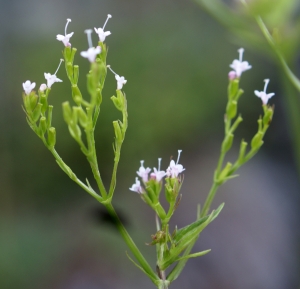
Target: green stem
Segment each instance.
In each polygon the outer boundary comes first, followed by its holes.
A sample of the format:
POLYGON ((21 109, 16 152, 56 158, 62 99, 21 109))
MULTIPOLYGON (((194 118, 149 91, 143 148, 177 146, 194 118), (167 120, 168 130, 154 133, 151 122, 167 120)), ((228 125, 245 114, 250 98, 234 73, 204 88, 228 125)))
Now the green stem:
POLYGON ((107 209, 109 213, 113 218, 120 233, 133 254, 138 261, 141 266, 144 270, 146 272, 155 280, 159 280, 158 276, 156 274, 146 260, 142 254, 139 250, 127 231, 120 220, 118 216, 111 203, 106 203, 108 204, 104 204, 107 209))
POLYGON ((219 185, 214 181, 209 193, 206 199, 200 216, 203 217, 207 214, 210 208, 211 204, 213 201, 216 194, 217 190, 219 187, 219 185))
POLYGON ((114 192, 116 184, 116 178, 117 170, 120 158, 121 145, 116 148, 116 149, 114 161, 113 173, 112 174, 110 186, 109 191, 108 198, 111 198, 114 192))
POLYGON ((267 41, 276 54, 278 58, 278 60, 282 68, 286 75, 289 80, 300 93, 300 82, 298 78, 296 77, 287 64, 281 52, 274 42, 273 38, 269 32, 268 29, 264 23, 260 16, 255 16, 255 19, 267 41))
POLYGON ((69 166, 68 167, 65 163, 54 148, 55 147, 50 147, 47 145, 46 145, 56 160, 58 164, 65 173, 76 183, 83 189, 87 192, 93 197, 100 202, 102 201, 102 198, 93 190, 78 179, 69 166))
POLYGON ((95 179, 97 183, 99 189, 103 198, 105 198, 107 195, 106 189, 105 188, 99 171, 96 153, 94 135, 94 130, 90 128, 91 129, 86 129, 86 133, 88 146, 89 154, 88 152, 87 158, 89 162, 95 179))

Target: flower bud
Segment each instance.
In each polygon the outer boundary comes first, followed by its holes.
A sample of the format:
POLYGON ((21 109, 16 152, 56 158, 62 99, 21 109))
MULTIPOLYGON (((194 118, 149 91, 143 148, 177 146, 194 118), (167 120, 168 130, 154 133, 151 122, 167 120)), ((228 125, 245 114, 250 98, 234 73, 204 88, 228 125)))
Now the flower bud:
POLYGON ((231 147, 233 142, 234 136, 233 134, 229 134, 224 140, 222 144, 222 153, 225 153, 229 151, 231 147))
MULTIPOLYGON (((76 140, 81 138, 81 131, 80 127, 76 124, 72 124, 74 125, 69 125, 68 128, 70 133, 72 137, 76 140)), ((72 114, 75 115, 75 114, 76 113, 72 114)))
POLYGON ((35 122, 37 122, 41 114, 42 104, 40 103, 38 103, 36 107, 32 113, 32 120, 35 122))
POLYGON ((25 109, 28 112, 26 113, 31 113, 35 108, 37 104, 38 100, 38 96, 36 95, 34 91, 33 91, 28 95, 23 94, 23 101, 25 109))
POLYGON ((218 178, 218 181, 222 184, 225 180, 226 182, 226 177, 227 177, 230 170, 232 166, 232 163, 228 162, 220 174, 218 178))
POLYGON ((231 80, 228 87, 228 96, 229 100, 233 100, 236 95, 238 91, 239 85, 239 79, 235 78, 236 79, 231 80))
POLYGON ((80 125, 85 128, 87 126, 88 120, 87 114, 86 114, 82 108, 83 107, 74 107, 73 109, 74 113, 76 113, 77 114, 80 125))
POLYGON ((264 126, 268 126, 271 123, 274 111, 272 107, 263 106, 265 107, 264 109, 264 113, 265 113, 263 118, 263 122, 264 126))
POLYGON ((71 48, 70 46, 66 46, 64 50, 64 55, 66 63, 71 61, 71 48))
POLYGON ((77 51, 77 50, 74 46, 71 51, 70 61, 73 65, 74 59, 74 57, 77 51))
POLYGON ((78 84, 74 84, 73 86, 72 84, 72 96, 74 101, 77 105, 81 105, 82 99, 82 95, 77 85, 78 84))
POLYGON ((39 89, 42 93, 43 92, 47 89, 47 86, 44 82, 43 84, 41 84, 39 89))
POLYGON ((237 101, 233 100, 231 101, 229 101, 227 105, 226 111, 226 115, 229 120, 233 119, 236 116, 237 112, 237 101))
POLYGON ((123 139, 123 135, 120 127, 120 122, 118 121, 113 121, 113 124, 116 138, 116 142, 121 143, 122 143, 123 139))
POLYGON ((123 109, 123 100, 118 97, 112 96, 111 99, 113 102, 116 108, 120 111, 124 110, 123 109))
POLYGON ((54 127, 50 127, 52 128, 49 128, 48 133, 48 144, 50 147, 54 147, 56 143, 56 131, 54 127))
POLYGON ((53 106, 51 105, 49 105, 48 108, 48 112, 47 119, 48 117, 47 123, 47 127, 51 127, 52 117, 53 106))
POLYGON ((47 121, 45 117, 41 117, 40 119, 39 128, 41 130, 42 134, 43 136, 47 130, 47 121))
POLYGON ((74 65, 73 68, 73 78, 74 84, 77 84, 78 83, 79 73, 79 67, 78 65, 74 65))
POLYGON ((62 105, 63 111, 63 115, 65 122, 69 124, 71 122, 72 118, 72 112, 69 102, 67 101, 68 102, 63 102, 62 105))
POLYGON ((45 95, 41 95, 40 100, 41 105, 42 103, 42 107, 41 112, 44 113, 47 111, 48 105, 47 99, 45 95))
POLYGON ((262 138, 263 138, 263 134, 260 130, 253 138, 251 142, 251 148, 255 150, 257 150, 261 147, 263 143, 262 138))
POLYGON ((73 80, 73 67, 71 62, 66 62, 66 68, 67 74, 70 80, 73 80))
POLYGON ((242 140, 240 146, 239 156, 238 161, 240 164, 243 163, 244 158, 247 146, 248 145, 247 142, 246 142, 242 140))

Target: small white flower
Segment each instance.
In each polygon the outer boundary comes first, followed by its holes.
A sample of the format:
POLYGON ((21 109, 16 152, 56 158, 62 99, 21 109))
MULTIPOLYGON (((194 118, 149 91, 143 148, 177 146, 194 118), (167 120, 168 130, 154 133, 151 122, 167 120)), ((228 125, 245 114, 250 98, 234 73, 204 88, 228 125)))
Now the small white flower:
POLYGON ((88 51, 83 51, 80 53, 82 57, 87 58, 91 63, 95 61, 96 57, 101 51, 101 47, 99 46, 95 47, 97 48, 92 47, 87 50, 88 51))
POLYGON ((24 89, 26 95, 29 95, 35 86, 36 84, 35 82, 31 83, 31 81, 27 80, 26 82, 21 85, 23 85, 23 89, 24 89))
POLYGON ((117 81, 117 90, 121 90, 123 86, 123 85, 127 83, 127 81, 122 75, 121 77, 117 74, 111 69, 110 65, 107 65, 107 66, 111 71, 114 75, 115 73, 115 78, 117 81))
POLYGON ((65 28, 65 35, 60 35, 59 33, 56 37, 57 40, 62 41, 65 46, 68 47, 66 46, 71 46, 70 39, 74 33, 75 32, 72 32, 68 34, 67 33, 67 27, 69 23, 70 21, 71 23, 71 19, 67 19, 67 22, 65 28))
POLYGON ((241 48, 238 50, 239 54, 239 60, 234 60, 232 64, 230 66, 235 72, 237 77, 239 78, 243 72, 252 68, 252 66, 246 61, 242 61, 244 49, 242 48, 241 48))
POLYGON ((136 176, 136 179, 135 184, 133 184, 131 188, 128 189, 135 192, 136 192, 140 194, 143 193, 143 190, 141 185, 140 182, 136 176))
POLYGON ((148 182, 148 178, 149 172, 152 170, 149 167, 145 168, 143 164, 144 164, 144 160, 143 160, 139 162, 141 163, 141 165, 139 169, 139 171, 137 171, 137 175, 142 178, 142 179, 144 183, 148 182))
POLYGON ((39 90, 42 92, 47 89, 47 85, 43 83, 42 85, 41 83, 39 90))
POLYGON ((264 82, 265 82, 264 91, 258 91, 256 90, 254 91, 255 95, 259 97, 262 101, 265 106, 267 104, 269 99, 276 94, 274 93, 269 93, 267 94, 266 92, 268 84, 270 80, 269 79, 265 79, 264 82))
POLYGON ((123 86, 123 85, 127 83, 127 80, 122 76, 120 77, 119 75, 115 75, 115 79, 117 80, 117 90, 121 90, 123 86))
POLYGON ((156 167, 153 168, 154 172, 150 174, 151 178, 153 178, 158 182, 160 182, 162 178, 166 175, 166 172, 164 171, 160 171, 161 159, 160 157, 158 160, 158 169, 154 168, 156 167))
POLYGON ((173 178, 178 177, 179 174, 185 170, 182 165, 178 164, 181 152, 182 152, 182 150, 178 150, 178 156, 176 164, 175 164, 174 160, 171 160, 169 167, 167 168, 166 175, 169 177, 173 178))
POLYGON ((93 47, 92 42, 91 36, 92 30, 90 29, 85 30, 85 32, 87 35, 89 45, 89 49, 87 51, 83 51, 80 53, 82 57, 87 58, 91 63, 95 61, 97 55, 101 53, 101 48, 102 47, 98 46, 95 48, 93 47))
POLYGON ((98 29, 94 27, 95 31, 98 35, 99 36, 99 40, 100 42, 104 42, 106 37, 110 35, 111 33, 110 31, 106 31, 105 33, 104 29, 108 21, 108 19, 112 17, 109 13, 107 16, 107 18, 102 28, 98 28, 98 29))
POLYGON ((49 73, 44 73, 45 78, 47 81, 47 87, 50 88, 51 88, 52 84, 56 82, 62 82, 62 80, 58 78, 57 78, 56 74, 58 70, 59 69, 61 64, 64 60, 62 59, 60 59, 60 63, 57 69, 53 75, 52 75, 49 73))

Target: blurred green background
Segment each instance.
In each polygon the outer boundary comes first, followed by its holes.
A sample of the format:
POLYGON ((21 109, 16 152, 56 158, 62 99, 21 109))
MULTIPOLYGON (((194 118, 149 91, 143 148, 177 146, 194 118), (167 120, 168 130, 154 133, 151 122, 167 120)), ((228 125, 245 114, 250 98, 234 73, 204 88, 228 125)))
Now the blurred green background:
MULTIPOLYGON (((64 45, 55 39, 57 34, 63 34, 67 17, 72 19, 67 32, 75 32, 70 43, 80 51, 88 49, 84 29, 102 26, 109 12, 113 16, 106 28, 113 33, 105 40, 109 48, 108 62, 117 73, 124 76, 128 81, 124 88, 128 101, 129 127, 123 147, 114 202, 124 219, 126 226, 154 267, 155 263, 154 247, 145 246, 155 230, 153 213, 130 189, 142 158, 149 167, 157 166, 157 157, 163 157, 163 168, 167 167, 171 156, 176 157, 178 148, 184 150, 180 161, 186 167, 182 202, 174 218, 174 225, 184 226, 196 218, 196 203, 203 202, 210 186, 223 135, 223 118, 226 102, 227 76, 231 61, 238 57, 237 49, 244 45, 246 50, 244 57, 254 68, 242 75, 241 86, 245 92, 238 105, 244 120, 236 134, 236 145, 231 156, 234 160, 241 138, 249 141, 257 129, 257 118, 262 113, 260 101, 252 91, 263 89, 263 79, 271 78, 268 91, 277 93, 270 103, 276 106, 274 120, 266 136, 263 148, 251 163, 240 171, 241 177, 233 180, 222 188, 215 204, 226 201, 224 212, 198 240, 197 249, 213 249, 209 255, 189 262, 182 275, 171 288, 273 288, 296 288, 299 283, 299 184, 291 141, 291 136, 283 89, 279 80, 280 73, 271 58, 265 57, 226 30, 191 1, 177 0, 125 0, 46 1, 42 0, 0 0, 0 52, 1 94, 0 121, 0 288, 9 289, 68 288, 72 289, 117 288, 153 288, 152 284, 130 263, 125 254, 127 248, 108 220, 100 205, 73 183, 59 168, 50 154, 28 126, 22 108, 22 83, 29 79, 36 82, 38 87, 44 80, 43 72, 55 73, 64 45)), ((65 161, 83 181, 87 176, 93 185, 91 172, 77 145, 69 135, 67 127, 63 121, 61 103, 67 100, 71 101, 70 88, 65 72, 61 69, 56 75, 64 82, 54 84, 48 101, 54 105, 53 123, 57 131, 57 150, 65 161)), ((99 163, 105 184, 109 183, 113 158, 112 146, 113 136, 112 121, 120 117, 109 98, 115 93, 115 80, 112 74, 108 74, 96 135, 99 163)), ((85 75, 89 69, 88 62, 77 54, 74 62, 80 66, 80 87, 86 94, 85 75)))

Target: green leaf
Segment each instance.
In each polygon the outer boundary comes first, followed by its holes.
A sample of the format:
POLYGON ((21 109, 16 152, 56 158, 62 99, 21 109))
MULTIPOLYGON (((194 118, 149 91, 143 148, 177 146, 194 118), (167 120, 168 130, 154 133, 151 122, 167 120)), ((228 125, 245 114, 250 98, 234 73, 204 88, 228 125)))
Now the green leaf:
POLYGON ((173 263, 177 261, 176 260, 181 252, 188 247, 188 245, 194 241, 207 225, 213 221, 219 214, 224 206, 223 202, 216 210, 212 211, 210 215, 200 219, 201 220, 197 221, 186 227, 181 230, 179 230, 175 236, 175 239, 177 234, 177 240, 176 238, 177 243, 175 247, 170 249, 169 257, 164 259, 162 263, 158 265, 160 265, 160 270, 164 270, 168 267, 173 263))
POLYGON ((199 257, 205 255, 211 251, 211 249, 210 249, 196 253, 191 254, 181 257, 177 259, 176 258, 176 262, 181 260, 193 258, 199 257))
POLYGON ((146 275, 150 278, 148 279, 152 279, 150 280, 157 286, 159 285, 160 281, 161 280, 153 278, 150 274, 149 274, 140 266, 131 258, 127 252, 126 253, 126 254, 130 261, 138 268, 146 275))

